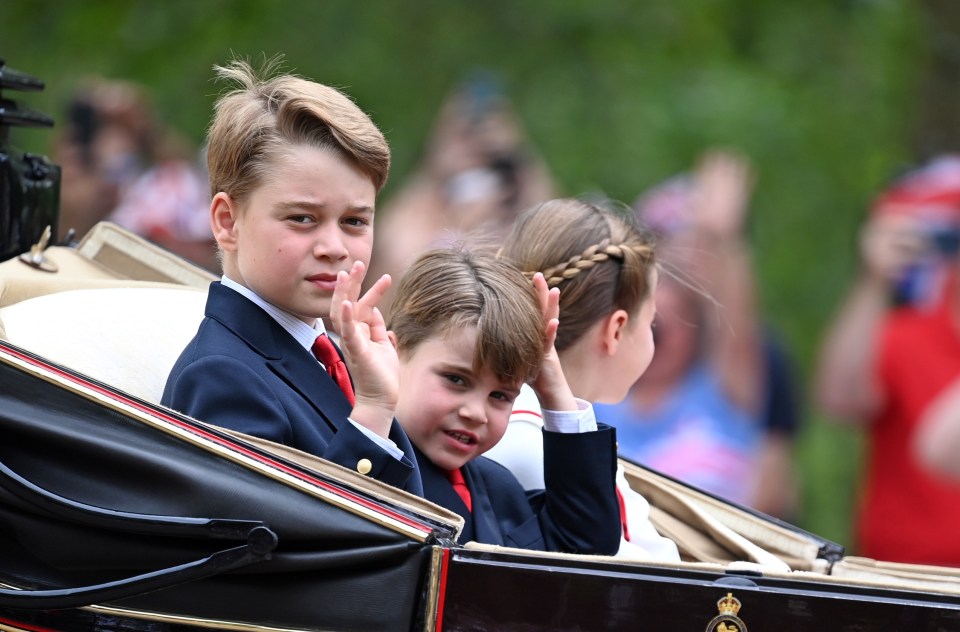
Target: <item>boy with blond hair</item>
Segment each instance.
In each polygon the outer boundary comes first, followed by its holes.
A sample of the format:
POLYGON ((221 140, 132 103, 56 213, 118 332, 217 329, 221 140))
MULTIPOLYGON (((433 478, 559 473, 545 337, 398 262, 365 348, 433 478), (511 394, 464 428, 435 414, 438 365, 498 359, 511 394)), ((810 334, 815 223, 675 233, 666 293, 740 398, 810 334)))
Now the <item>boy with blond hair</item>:
POLYGON ((412 445, 393 418, 397 399, 397 358, 376 305, 391 281, 381 277, 361 299, 358 292, 372 251, 375 198, 387 179, 391 151, 377 126, 347 97, 333 88, 287 74, 261 80, 246 61, 216 68, 219 76, 239 86, 218 99, 208 137, 208 164, 212 197, 210 216, 223 267, 223 278, 210 286, 204 321, 171 371, 161 402, 195 418, 297 448, 418 494, 423 493, 412 445), (346 357, 327 335, 323 319, 328 316, 341 336, 346 357))
POLYGON ((573 398, 552 345, 557 330, 558 291, 549 291, 542 275, 536 275, 533 283, 509 262, 488 253, 445 249, 427 252, 413 264, 400 283, 391 311, 390 334, 400 358, 400 393, 396 415, 416 447, 426 498, 460 514, 466 522, 459 540, 539 550, 595 554, 615 554, 620 540, 619 506, 613 481, 617 463, 615 431, 607 426, 596 427, 589 404, 573 398), (524 382, 530 382, 544 407, 544 488, 526 492, 510 470, 480 455, 495 445, 504 434, 515 401, 524 382))

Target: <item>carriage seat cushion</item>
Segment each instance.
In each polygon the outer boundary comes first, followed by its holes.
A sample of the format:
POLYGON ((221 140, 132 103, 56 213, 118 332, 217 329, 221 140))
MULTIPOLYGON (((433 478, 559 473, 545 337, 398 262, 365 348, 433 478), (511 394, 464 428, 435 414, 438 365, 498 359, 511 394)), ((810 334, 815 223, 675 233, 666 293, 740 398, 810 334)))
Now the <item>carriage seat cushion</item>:
POLYGON ((206 295, 204 290, 192 288, 153 288, 138 287, 70 290, 35 297, 0 308, 0 330, 11 343, 134 395, 155 403, 159 402, 169 372, 181 352, 196 332, 203 317, 206 295))

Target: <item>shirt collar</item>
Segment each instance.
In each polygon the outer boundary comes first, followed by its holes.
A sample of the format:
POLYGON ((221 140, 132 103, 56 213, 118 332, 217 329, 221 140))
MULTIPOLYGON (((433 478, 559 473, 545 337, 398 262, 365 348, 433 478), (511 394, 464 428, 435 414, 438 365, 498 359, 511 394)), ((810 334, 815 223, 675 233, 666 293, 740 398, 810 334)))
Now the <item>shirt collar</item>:
POLYGON ((312 327, 292 314, 273 305, 263 299, 249 288, 238 283, 223 275, 221 279, 221 284, 239 293, 262 309, 301 344, 306 350, 310 350, 317 336, 326 332, 322 319, 318 318, 314 326, 312 327))

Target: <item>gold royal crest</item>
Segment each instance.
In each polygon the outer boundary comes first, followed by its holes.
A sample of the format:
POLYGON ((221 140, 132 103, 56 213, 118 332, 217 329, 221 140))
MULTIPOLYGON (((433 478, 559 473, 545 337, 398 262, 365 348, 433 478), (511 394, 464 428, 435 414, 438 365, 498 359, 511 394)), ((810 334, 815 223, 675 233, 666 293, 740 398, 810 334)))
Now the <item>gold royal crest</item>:
POLYGON ((719 614, 710 621, 705 632, 747 632, 747 628, 743 621, 737 616, 741 606, 741 602, 730 593, 726 593, 728 594, 717 602, 719 614))

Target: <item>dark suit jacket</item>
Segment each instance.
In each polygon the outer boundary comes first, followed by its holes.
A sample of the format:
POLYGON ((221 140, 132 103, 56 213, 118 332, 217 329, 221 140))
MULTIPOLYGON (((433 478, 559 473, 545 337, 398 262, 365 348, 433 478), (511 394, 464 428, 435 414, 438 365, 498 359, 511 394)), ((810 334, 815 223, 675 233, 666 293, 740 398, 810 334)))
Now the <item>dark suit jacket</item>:
POLYGON ((617 462, 615 432, 613 428, 602 425, 596 432, 575 434, 544 432, 545 489, 526 492, 511 472, 499 464, 482 456, 466 464, 462 471, 471 495, 473 511, 469 512, 445 473, 417 450, 426 498, 459 514, 466 520, 459 540, 537 550, 576 553, 614 555, 619 548, 621 532, 619 506, 615 489, 615 475, 617 462))
POLYGON ((358 466, 363 458, 370 461, 370 476, 422 496, 422 486, 412 446, 395 420, 389 436, 405 454, 404 460, 397 460, 357 429, 347 418, 352 409, 344 394, 310 352, 306 350, 266 312, 237 292, 214 281, 210 286, 205 313, 197 334, 184 350, 169 375, 162 399, 163 404, 197 419, 290 446, 353 469, 366 469, 358 466))

